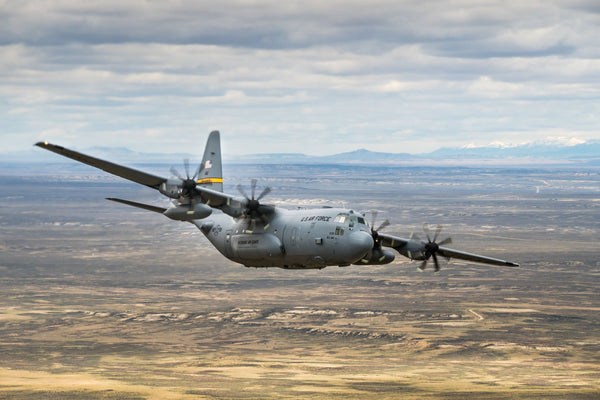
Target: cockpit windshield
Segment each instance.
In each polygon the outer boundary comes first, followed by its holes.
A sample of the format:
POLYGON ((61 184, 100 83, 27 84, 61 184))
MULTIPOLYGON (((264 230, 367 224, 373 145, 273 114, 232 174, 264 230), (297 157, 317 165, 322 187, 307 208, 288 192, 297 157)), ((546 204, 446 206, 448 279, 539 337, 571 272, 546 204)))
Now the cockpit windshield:
POLYGON ((352 228, 356 225, 362 226, 363 228, 368 227, 366 222, 364 218, 355 214, 340 213, 334 218, 334 222, 338 224, 347 226, 352 228))
POLYGON ((341 224, 346 223, 349 221, 349 215, 344 213, 340 213, 342 214, 338 214, 334 219, 334 222, 339 223, 341 224))

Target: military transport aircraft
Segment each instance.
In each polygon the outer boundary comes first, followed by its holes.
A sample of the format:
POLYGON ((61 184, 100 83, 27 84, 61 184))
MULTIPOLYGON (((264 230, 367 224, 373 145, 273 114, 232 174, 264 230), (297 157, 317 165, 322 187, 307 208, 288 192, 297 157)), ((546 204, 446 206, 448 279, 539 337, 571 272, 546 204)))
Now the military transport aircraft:
POLYGON ((394 260, 395 254, 386 248, 391 248, 412 260, 421 260, 419 267, 422 271, 432 258, 436 272, 440 269, 438 256, 500 266, 519 267, 516 263, 455 250, 443 246, 452 242, 450 238, 437 242, 441 228, 438 226, 432 236, 424 224, 427 241, 412 235, 407 239, 379 232, 391 223, 386 220, 377 228, 367 222, 364 215, 348 209, 322 208, 287 210, 260 202, 271 190, 268 186, 256 197, 257 180, 252 180, 250 197, 239 184, 237 188, 242 196, 235 196, 224 193, 219 131, 212 131, 208 138, 202 162, 191 177, 189 171, 189 161, 184 161, 186 175, 182 176, 175 168, 171 167, 172 178, 165 178, 113 163, 45 142, 35 143, 40 147, 140 184, 150 187, 175 200, 175 204, 167 208, 115 198, 106 199, 162 214, 173 220, 186 221, 195 224, 220 253, 231 260, 249 267, 278 267, 288 269, 302 269, 323 268, 327 266, 372 265, 388 264, 394 260))

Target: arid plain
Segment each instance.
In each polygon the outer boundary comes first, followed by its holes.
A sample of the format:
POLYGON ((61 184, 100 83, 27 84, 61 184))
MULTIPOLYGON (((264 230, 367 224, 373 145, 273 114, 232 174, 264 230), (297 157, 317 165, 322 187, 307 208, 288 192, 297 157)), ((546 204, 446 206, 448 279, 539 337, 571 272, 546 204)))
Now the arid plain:
MULTIPOLYGON (((454 248, 521 262, 517 269, 443 261, 441 273, 417 272, 417 264, 398 256, 394 263, 384 266, 331 267, 321 270, 246 269, 221 257, 192 225, 106 201, 103 197, 121 197, 165 206, 158 193, 73 163, 37 166, 0 165, 0 399, 86 399, 383 398, 600 399, 600 170, 596 167, 460 167, 229 166, 225 170, 226 190, 233 193, 238 182, 246 186, 254 176, 274 190, 265 201, 286 207, 345 206, 360 211, 379 209, 379 222, 388 217, 393 224, 384 231, 404 236, 421 231, 421 223, 443 224, 442 237, 452 236, 454 248)), ((169 166, 139 166, 163 175, 169 166)))

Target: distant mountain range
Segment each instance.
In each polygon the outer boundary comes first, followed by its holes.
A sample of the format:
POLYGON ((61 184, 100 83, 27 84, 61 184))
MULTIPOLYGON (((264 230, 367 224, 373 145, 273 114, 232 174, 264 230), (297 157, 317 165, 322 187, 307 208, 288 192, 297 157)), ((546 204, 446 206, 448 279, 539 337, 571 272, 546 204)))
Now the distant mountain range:
POLYGON ((449 148, 442 148, 428 154, 429 157, 442 158, 461 158, 494 159, 510 157, 515 158, 525 158, 557 160, 565 160, 600 159, 600 141, 592 141, 573 145, 545 144, 539 144, 533 143, 510 147, 491 147, 493 146, 481 147, 449 148))
MULTIPOLYGON (((432 152, 420 154, 373 152, 365 149, 325 156, 314 156, 297 153, 279 153, 233 156, 224 154, 224 162, 232 164, 342 164, 365 165, 425 165, 448 164, 460 165, 477 164, 516 164, 557 163, 561 164, 570 163, 600 165, 600 140, 571 145, 551 144, 546 143, 538 144, 534 143, 508 147, 494 146, 451 148, 441 148, 432 152)), ((120 163, 139 164, 160 163, 177 165, 185 158, 198 161, 200 154, 172 153, 143 153, 120 147, 94 147, 81 151, 90 155, 120 163)), ((4 154, 0 154, 0 162, 55 162, 59 160, 56 155, 36 148, 27 151, 4 154)))
POLYGON ((483 163, 496 164, 509 164, 562 163, 571 162, 600 164, 600 141, 593 141, 569 146, 557 144, 529 144, 509 147, 489 146, 482 147, 442 148, 429 153, 416 154, 375 152, 364 149, 360 149, 355 151, 324 156, 313 156, 297 153, 265 154, 258 154, 233 157, 223 157, 227 161, 233 163, 299 164, 358 164, 381 165, 420 165, 432 163, 463 164, 483 163))

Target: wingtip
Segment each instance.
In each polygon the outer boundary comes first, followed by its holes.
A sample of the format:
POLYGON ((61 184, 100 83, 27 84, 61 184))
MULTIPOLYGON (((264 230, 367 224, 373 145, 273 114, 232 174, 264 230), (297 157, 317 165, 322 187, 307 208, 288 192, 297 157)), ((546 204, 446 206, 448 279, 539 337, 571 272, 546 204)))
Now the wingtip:
POLYGON ((49 145, 49 142, 47 141, 40 141, 36 143, 33 145, 40 147, 45 147, 49 145))

